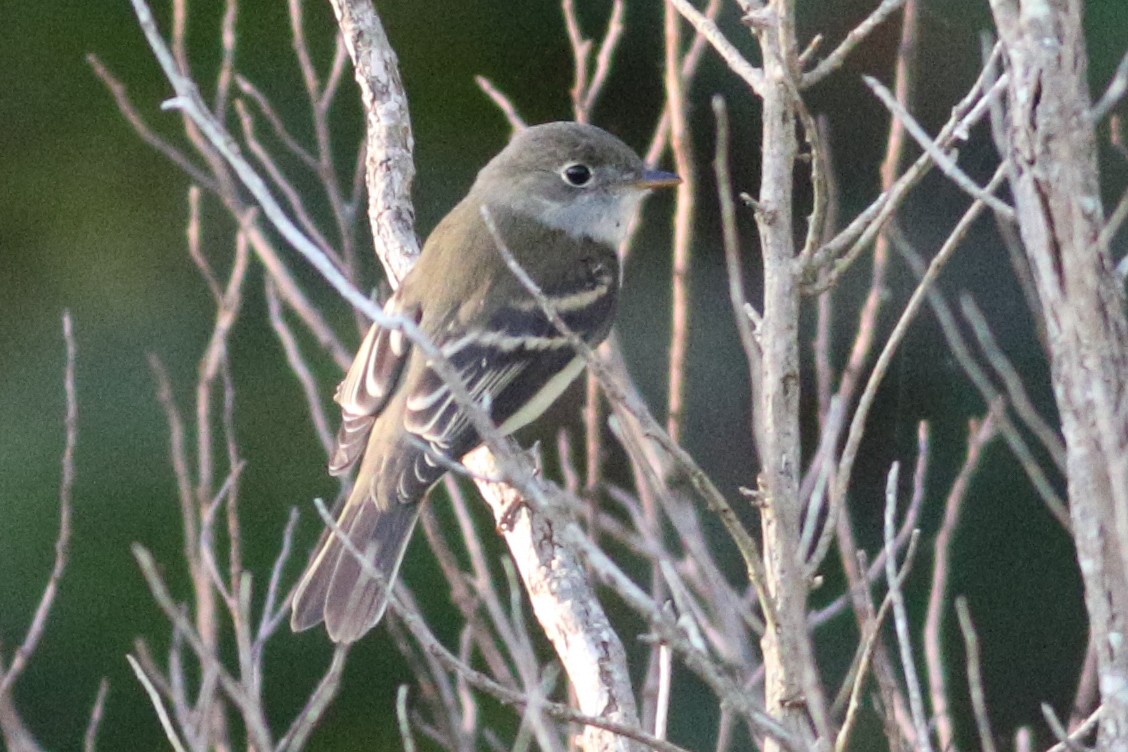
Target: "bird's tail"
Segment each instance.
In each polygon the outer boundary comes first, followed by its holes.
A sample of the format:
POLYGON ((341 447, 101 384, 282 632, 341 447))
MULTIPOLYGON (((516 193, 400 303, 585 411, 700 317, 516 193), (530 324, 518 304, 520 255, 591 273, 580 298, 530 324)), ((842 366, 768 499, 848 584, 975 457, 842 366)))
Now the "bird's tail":
POLYGON ((377 624, 385 612, 390 591, 420 512, 421 503, 392 502, 382 509, 373 496, 370 485, 357 483, 338 519, 339 532, 331 530, 294 594, 292 606, 291 625, 294 631, 306 630, 324 620, 330 637, 334 642, 353 642, 377 624), (352 546, 346 546, 340 536, 342 532, 352 546), (358 560, 359 552, 366 563, 358 560))

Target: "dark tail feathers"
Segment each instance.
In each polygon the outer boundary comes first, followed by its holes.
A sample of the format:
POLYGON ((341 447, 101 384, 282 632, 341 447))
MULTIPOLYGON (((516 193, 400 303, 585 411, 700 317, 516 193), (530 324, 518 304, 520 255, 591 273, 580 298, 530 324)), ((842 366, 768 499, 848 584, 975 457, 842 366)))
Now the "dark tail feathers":
POLYGON ((324 620, 330 637, 334 642, 354 642, 377 624, 386 610, 389 589, 393 584, 420 511, 420 503, 394 503, 382 510, 370 495, 353 493, 339 519, 340 529, 371 566, 362 564, 340 539, 337 532, 331 531, 294 595, 290 626, 296 631, 306 630, 324 620))

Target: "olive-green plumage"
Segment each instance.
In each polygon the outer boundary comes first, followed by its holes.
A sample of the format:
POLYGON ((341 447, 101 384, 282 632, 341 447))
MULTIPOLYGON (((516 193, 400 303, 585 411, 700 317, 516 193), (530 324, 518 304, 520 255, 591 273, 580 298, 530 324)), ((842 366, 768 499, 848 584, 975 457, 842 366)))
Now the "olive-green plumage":
MULTIPOLYGON (((617 138, 591 125, 554 123, 525 129, 481 171, 467 196, 433 230, 417 263, 385 307, 386 312, 410 318, 459 373, 468 392, 479 402, 488 397, 492 420, 507 434, 536 418, 582 370, 583 361, 516 276, 508 268, 481 214, 486 207, 505 246, 551 301, 568 328, 594 346, 606 336, 613 321, 620 277, 616 249, 638 200, 651 188, 675 184, 676 176, 646 170, 637 155, 617 138)), ((339 527, 371 566, 364 566, 335 535, 327 534, 295 593, 291 624, 298 631, 324 621, 333 641, 353 642, 378 622, 426 493, 452 463, 481 442, 476 430, 426 356, 399 331, 372 326, 336 395, 344 417, 330 471, 340 475, 360 460, 355 486, 338 516, 339 527)))

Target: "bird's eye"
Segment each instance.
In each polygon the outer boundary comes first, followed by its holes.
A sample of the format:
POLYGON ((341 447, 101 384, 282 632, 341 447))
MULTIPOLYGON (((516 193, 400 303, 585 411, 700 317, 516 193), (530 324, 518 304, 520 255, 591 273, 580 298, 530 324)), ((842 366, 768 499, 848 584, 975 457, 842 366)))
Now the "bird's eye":
POLYGON ((582 187, 588 184, 592 178, 592 173, 590 168, 583 164, 576 163, 566 166, 561 173, 564 180, 572 186, 582 187))

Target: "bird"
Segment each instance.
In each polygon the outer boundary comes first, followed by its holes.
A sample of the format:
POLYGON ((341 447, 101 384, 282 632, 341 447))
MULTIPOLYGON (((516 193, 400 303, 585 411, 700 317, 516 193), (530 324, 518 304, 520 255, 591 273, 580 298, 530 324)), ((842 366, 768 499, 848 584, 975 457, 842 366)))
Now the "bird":
MULTIPOLYGON (((574 345, 576 335, 593 348, 607 336, 614 320, 621 279, 618 251, 638 202, 651 190, 680 183, 676 174, 647 168, 638 154, 613 134, 590 124, 555 122, 523 128, 478 174, 468 193, 436 226, 424 244, 419 259, 384 306, 385 313, 412 322, 460 377, 473 401, 485 406, 500 435, 508 435, 536 419, 583 370, 585 362, 574 345), (567 331, 563 331, 506 263, 501 244, 544 294, 567 331), (495 227, 487 226, 483 209, 495 227)), ((327 531, 292 596, 291 628, 299 632, 324 622, 331 641, 353 643, 379 623, 427 493, 452 465, 482 442, 473 422, 430 356, 400 329, 372 324, 335 395, 343 417, 328 472, 339 476, 360 464, 354 484, 337 516, 337 531, 327 531)))

